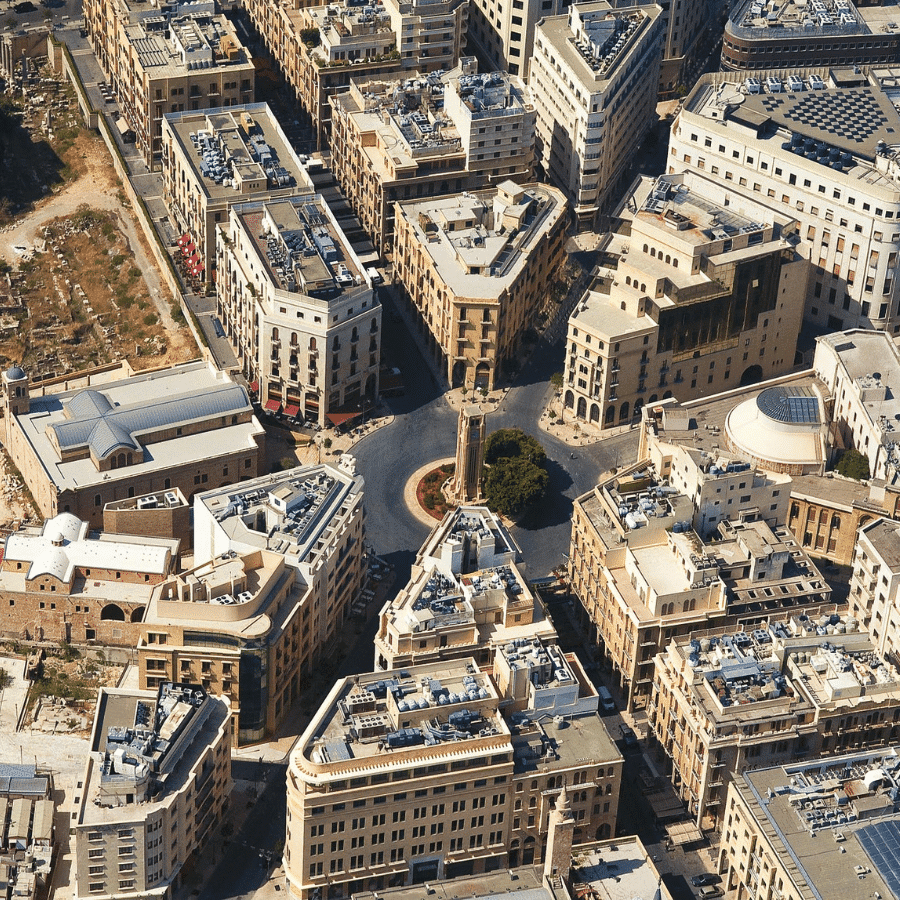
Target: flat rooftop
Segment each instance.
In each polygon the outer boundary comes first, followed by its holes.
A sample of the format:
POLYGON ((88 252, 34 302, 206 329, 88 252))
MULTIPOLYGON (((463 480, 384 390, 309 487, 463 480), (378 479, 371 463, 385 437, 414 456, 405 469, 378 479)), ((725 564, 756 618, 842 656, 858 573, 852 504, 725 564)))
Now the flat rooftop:
POLYGON ((229 702, 209 695, 197 685, 163 683, 157 692, 102 689, 98 699, 86 778, 77 824, 84 825, 111 823, 146 816, 157 805, 166 805, 174 793, 184 786, 191 771, 203 754, 227 725, 230 715, 229 702))
POLYGON ((748 771, 735 777, 735 786, 745 799, 777 855, 786 862, 802 898, 810 900, 845 900, 849 897, 871 896, 894 897, 900 895, 900 881, 895 860, 900 847, 897 795, 900 791, 900 760, 894 747, 881 750, 748 771))
POLYGON ((897 31, 897 13, 895 4, 858 6, 850 0, 787 0, 774 10, 762 0, 745 0, 734 8, 729 18, 729 31, 739 37, 757 39, 777 40, 787 38, 812 38, 864 35, 897 31))
POLYGON ((267 104, 255 103, 240 106, 195 112, 167 113, 165 118, 184 159, 209 199, 213 201, 246 200, 248 196, 275 190, 295 188, 299 191, 312 189, 307 174, 267 104))
POLYGON ((581 83, 592 92, 603 90, 607 82, 628 66, 628 61, 640 52, 648 29, 661 12, 657 6, 619 8, 615 9, 605 0, 590 2, 571 6, 567 14, 543 18, 540 32, 565 65, 579 76, 581 83))
POLYGON ((359 290, 371 291, 371 285, 365 270, 321 195, 308 194, 284 199, 237 206, 235 212, 270 279, 277 290, 300 294, 326 302, 359 290))
POLYGON ((891 572, 900 572, 900 523, 882 517, 871 524, 864 526, 864 533, 871 542, 891 572))
POLYGON ((321 464, 293 469, 196 495, 194 503, 204 506, 235 547, 235 552, 248 552, 254 549, 267 550, 287 556, 295 562, 307 560, 315 553, 317 543, 336 517, 344 503, 361 492, 363 483, 361 476, 353 476, 327 465, 321 464))
POLYGON ((194 462, 208 465, 211 449, 220 454, 238 453, 254 448, 264 431, 254 416, 247 391, 201 360, 104 383, 101 387, 31 397, 29 412, 17 418, 22 433, 52 483, 61 490, 81 490, 101 482, 138 480, 152 473, 194 462), (88 454, 79 458, 61 459, 58 447, 74 448, 95 446, 103 454, 126 442, 136 448, 141 431, 214 420, 217 424, 213 449, 207 432, 189 433, 143 446, 143 460, 112 471, 99 471, 88 454), (233 425, 219 425, 225 412, 246 420, 233 425))
POLYGON ((456 295, 468 298, 496 299, 505 286, 512 283, 521 275, 531 253, 565 213, 566 202, 562 193, 553 187, 537 184, 522 186, 506 181, 493 190, 400 203, 397 212, 404 217, 423 249, 431 258, 444 283, 451 286, 456 295))

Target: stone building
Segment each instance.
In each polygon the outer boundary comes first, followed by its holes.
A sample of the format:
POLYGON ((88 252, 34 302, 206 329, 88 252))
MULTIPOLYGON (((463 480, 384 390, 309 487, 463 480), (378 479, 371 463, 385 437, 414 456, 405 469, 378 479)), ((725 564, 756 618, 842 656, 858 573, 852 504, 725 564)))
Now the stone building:
POLYGON ((170 897, 181 885, 182 871, 196 861, 222 819, 232 787, 228 701, 208 696, 198 685, 165 683, 155 691, 135 691, 117 688, 101 688, 84 773, 71 826, 74 849, 74 897, 110 900, 170 897))
POLYGON ((33 395, 26 372, 15 365, 0 375, 0 410, 3 416, 4 445, 28 486, 42 515, 49 518, 66 511, 99 529, 107 502, 178 488, 190 500, 197 491, 254 478, 263 466, 265 432, 255 417, 246 389, 205 362, 195 361, 168 368, 131 373, 129 377, 89 380, 86 388, 66 389, 66 384, 54 385, 61 392, 33 395))
POLYGON ((42 527, 18 530, 6 538, 0 569, 0 632, 6 639, 58 643, 95 644, 99 646, 134 647, 153 589, 172 573, 176 565, 179 544, 177 540, 90 533, 88 524, 66 512, 47 520, 42 527))
POLYGON ((597 714, 598 695, 574 658, 538 642, 524 651, 514 646, 497 649, 494 678, 471 658, 430 663, 392 674, 375 673, 339 680, 291 754, 288 773, 288 819, 284 861, 291 895, 305 900, 326 887, 333 897, 343 897, 367 887, 371 890, 543 862, 547 847, 549 822, 558 795, 565 788, 574 819, 573 842, 613 836, 623 760, 597 714))
POLYGON ((506 180, 493 189, 426 200, 397 202, 395 217, 394 271, 415 313, 429 350, 450 386, 491 390, 518 370, 527 334, 536 327, 550 287, 565 259, 565 200, 558 188, 537 184, 522 186, 506 180))

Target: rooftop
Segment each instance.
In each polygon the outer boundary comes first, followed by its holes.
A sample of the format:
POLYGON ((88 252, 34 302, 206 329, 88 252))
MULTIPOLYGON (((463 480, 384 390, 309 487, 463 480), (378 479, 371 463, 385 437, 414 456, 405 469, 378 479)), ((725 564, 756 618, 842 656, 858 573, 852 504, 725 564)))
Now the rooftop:
POLYGON ((26 440, 53 483, 61 490, 80 489, 110 479, 135 479, 177 465, 209 461, 210 443, 205 426, 216 427, 215 450, 222 454, 252 449, 263 430, 256 420, 246 391, 202 360, 135 375, 94 388, 31 397, 29 412, 18 417, 18 423, 26 440), (112 471, 100 471, 89 454, 92 450, 99 458, 119 450, 143 450, 135 463, 112 471), (222 418, 227 414, 239 416, 236 425, 222 425, 222 418), (174 434, 186 423, 192 426, 188 434, 174 434), (145 445, 146 431, 155 434, 152 445, 145 445))
POLYGON ((729 19, 729 31, 736 36, 748 39, 761 39, 782 40, 789 38, 809 39, 823 37, 848 36, 892 32, 898 29, 895 4, 858 6, 849 0, 787 0, 774 9, 761 0, 745 0, 734 7, 729 19))
POLYGON ((452 286, 457 295, 473 298, 496 298, 503 285, 516 281, 527 263, 528 255, 564 214, 566 204, 563 194, 551 186, 534 184, 523 187, 506 180, 493 190, 398 203, 398 212, 406 220, 424 250, 431 258, 445 283, 452 286))
MULTIPOLYGON (((46 521, 40 530, 17 531, 6 538, 3 559, 3 585, 6 590, 16 589, 25 590, 27 582, 49 574, 66 584, 72 585, 77 572, 83 576, 85 571, 104 570, 146 574, 162 578, 170 571, 179 546, 178 540, 101 533, 89 535, 88 524, 69 513, 63 513, 46 521), (20 577, 11 568, 14 563, 26 566, 20 577)), ((128 584, 128 590, 135 594, 143 593, 140 585, 128 584)), ((106 583, 108 579, 96 571, 92 579, 106 583)))
POLYGON ((900 523, 886 518, 880 518, 863 526, 860 532, 871 544, 890 572, 895 573, 900 571, 900 523))
POLYGON ((215 521, 217 528, 227 537, 234 552, 240 554, 258 550, 267 550, 287 556, 292 562, 309 562, 322 550, 335 520, 345 503, 352 502, 363 489, 362 476, 352 475, 328 465, 320 464, 279 472, 239 484, 198 494, 195 498, 195 507, 202 506, 215 521))
POLYGON ((193 112, 169 113, 164 118, 180 148, 182 157, 192 169, 205 194, 212 200, 233 199, 246 199, 248 195, 273 190, 310 187, 308 176, 267 104, 257 103, 243 106, 193 112))
POLYGON ((326 301, 359 289, 371 291, 369 278, 330 209, 321 196, 310 194, 273 201, 238 205, 234 210, 269 277, 276 289, 326 301))
POLYGON ((192 0, 186 3, 174 3, 148 7, 142 7, 133 2, 126 2, 128 22, 125 26, 125 32, 142 67, 155 78, 174 77, 189 71, 242 65, 252 73, 251 63, 245 50, 239 42, 234 30, 225 17, 216 11, 214 0, 192 0))
POLYGON ((163 803, 173 793, 183 787, 190 772, 203 754, 227 725, 230 714, 227 700, 210 696, 199 686, 164 682, 156 692, 102 689, 99 697, 92 736, 88 772, 77 823, 83 825, 115 821, 135 815, 135 807, 140 806, 143 818, 154 803, 163 803))
POLYGON ((841 900, 862 895, 887 897, 900 895, 895 858, 900 849, 898 816, 900 791, 900 758, 893 746, 880 750, 749 771, 735 777, 735 786, 748 804, 777 855, 784 860, 803 900, 841 900))

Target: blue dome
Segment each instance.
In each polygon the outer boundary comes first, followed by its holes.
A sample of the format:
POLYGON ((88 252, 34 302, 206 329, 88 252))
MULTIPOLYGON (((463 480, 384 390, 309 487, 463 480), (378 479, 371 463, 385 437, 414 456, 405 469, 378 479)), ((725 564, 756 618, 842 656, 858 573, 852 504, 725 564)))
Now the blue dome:
POLYGON ((8 380, 12 381, 25 379, 27 377, 25 372, 19 365, 13 365, 5 373, 8 380))

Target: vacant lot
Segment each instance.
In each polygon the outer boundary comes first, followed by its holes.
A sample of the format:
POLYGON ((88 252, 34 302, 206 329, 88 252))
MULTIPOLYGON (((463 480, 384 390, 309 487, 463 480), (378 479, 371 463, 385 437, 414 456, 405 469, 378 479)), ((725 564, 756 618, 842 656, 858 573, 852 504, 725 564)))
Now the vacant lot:
POLYGON ((131 247, 112 213, 84 207, 71 216, 53 220, 41 228, 42 239, 20 259, 17 271, 8 271, 0 288, 0 361, 4 364, 21 364, 35 381, 126 358, 137 368, 190 358, 195 349, 185 328, 171 335, 163 326, 131 247))

